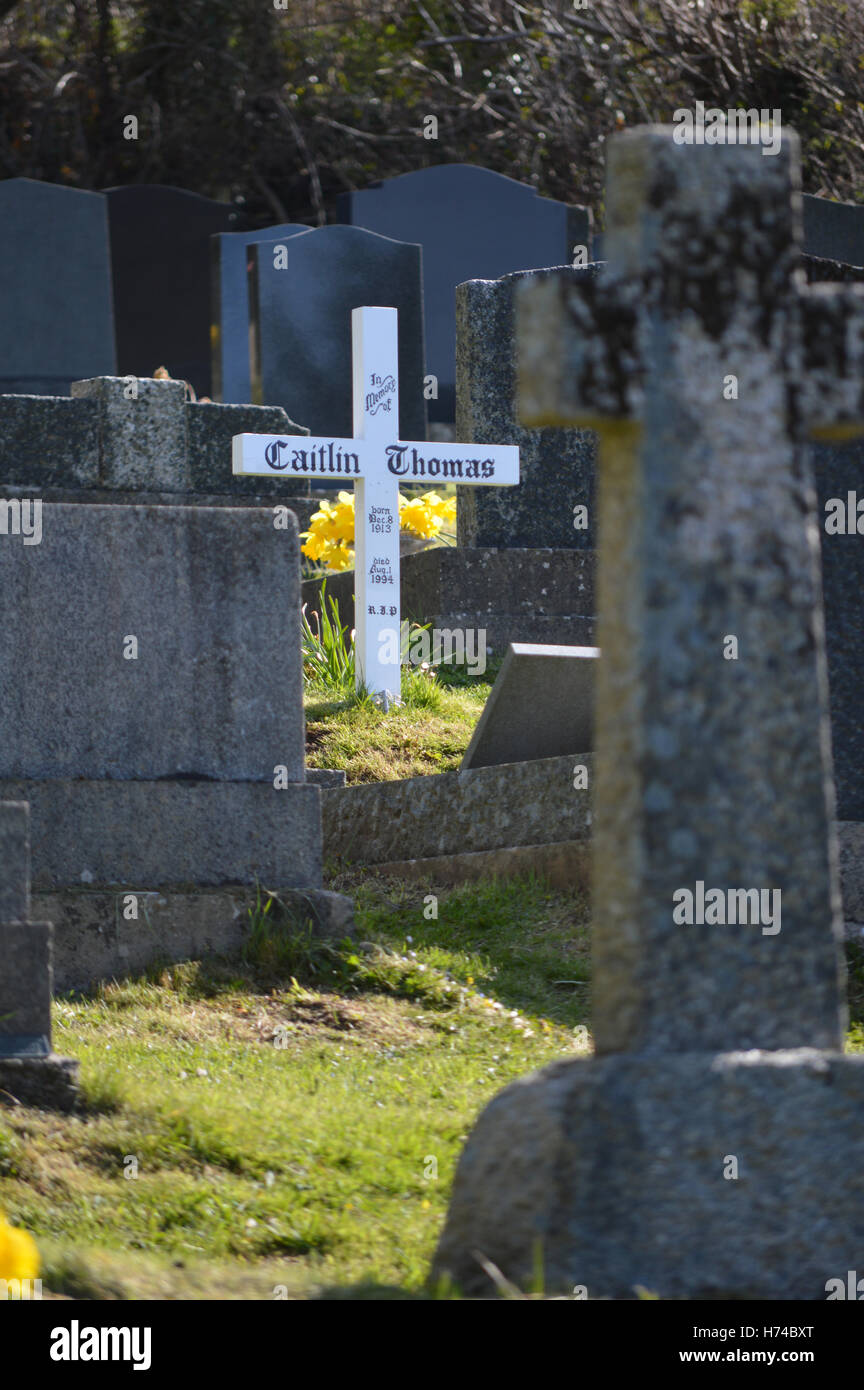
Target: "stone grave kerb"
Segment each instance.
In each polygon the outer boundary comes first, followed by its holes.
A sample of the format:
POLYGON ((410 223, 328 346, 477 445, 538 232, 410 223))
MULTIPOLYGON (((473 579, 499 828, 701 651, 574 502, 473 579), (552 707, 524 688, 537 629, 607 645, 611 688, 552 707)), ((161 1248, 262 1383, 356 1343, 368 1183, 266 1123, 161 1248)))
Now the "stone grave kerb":
POLYGON ((803 446, 805 423, 847 432, 861 428, 860 386, 854 378, 864 301, 852 289, 807 291, 799 282, 800 208, 797 138, 786 136, 778 156, 764 158, 758 146, 683 147, 663 128, 643 128, 610 143, 606 275, 527 287, 520 302, 522 419, 532 424, 591 425, 601 434, 599 605, 600 614, 594 843, 596 992, 595 1035, 598 1052, 841 1046, 842 1027, 839 911, 815 501, 803 446), (687 889, 698 917, 702 898, 715 888, 725 894, 724 916, 738 890, 779 892, 780 923, 721 925, 716 897, 705 925, 673 923, 673 894, 687 889))

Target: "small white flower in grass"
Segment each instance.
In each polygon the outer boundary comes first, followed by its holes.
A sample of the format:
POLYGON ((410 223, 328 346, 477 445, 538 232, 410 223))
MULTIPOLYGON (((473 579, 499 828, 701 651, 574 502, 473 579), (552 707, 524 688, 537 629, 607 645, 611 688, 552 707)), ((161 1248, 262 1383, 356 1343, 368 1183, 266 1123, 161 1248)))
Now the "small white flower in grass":
POLYGON ((246 1229, 252 1229, 257 1227, 257 1222, 254 1218, 249 1218, 246 1222, 246 1229))

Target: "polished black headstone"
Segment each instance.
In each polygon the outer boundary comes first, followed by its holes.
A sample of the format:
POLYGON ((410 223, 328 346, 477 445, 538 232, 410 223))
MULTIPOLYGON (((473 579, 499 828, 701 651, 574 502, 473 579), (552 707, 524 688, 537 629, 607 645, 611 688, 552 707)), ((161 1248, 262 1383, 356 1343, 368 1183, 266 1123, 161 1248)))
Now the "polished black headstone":
POLYGON ((72 380, 115 373, 110 261, 106 199, 100 194, 22 178, 0 181, 0 393, 67 395, 72 380))
POLYGON ((573 263, 573 245, 585 245, 590 258, 591 212, 537 196, 536 189, 494 172, 467 164, 445 164, 409 173, 341 197, 338 212, 341 221, 423 247, 423 260, 427 371, 438 379, 438 399, 429 401, 429 419, 453 422, 455 410, 455 286, 470 279, 497 279, 511 272, 573 263))
POLYGON ((251 257, 249 248, 254 244, 286 238, 309 229, 305 224, 287 223, 252 231, 215 234, 211 239, 211 357, 213 397, 223 403, 251 403, 251 386, 249 336, 249 302, 248 281, 251 257))
POLYGON ((167 186, 142 184, 106 189, 109 215, 117 342, 117 368, 120 375, 152 376, 157 367, 165 366, 172 377, 189 381, 197 394, 211 396, 210 345, 210 236, 216 233, 240 230, 239 215, 232 207, 191 192, 167 186))
POLYGON ((252 391, 255 404, 280 405, 314 435, 349 437, 353 434, 351 310, 364 306, 397 308, 399 316, 400 438, 425 440, 421 249, 354 227, 330 226, 251 246, 253 267, 250 283, 252 326, 252 391))

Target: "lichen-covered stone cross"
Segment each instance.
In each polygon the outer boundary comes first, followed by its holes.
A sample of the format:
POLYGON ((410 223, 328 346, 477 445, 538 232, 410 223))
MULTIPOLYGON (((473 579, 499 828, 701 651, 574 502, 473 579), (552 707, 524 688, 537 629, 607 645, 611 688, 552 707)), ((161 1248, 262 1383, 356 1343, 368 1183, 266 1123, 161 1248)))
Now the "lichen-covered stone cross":
POLYGON ((804 445, 808 433, 839 440, 864 432, 864 294, 859 287, 805 286, 800 270, 798 140, 787 134, 777 155, 766 159, 759 146, 682 147, 665 128, 647 127, 609 142, 607 267, 575 284, 543 282, 523 288, 518 309, 521 420, 527 426, 590 426, 600 431, 599 522, 599 647, 595 813, 595 1038, 598 1051, 672 1052, 841 1046, 843 1021, 838 942, 840 930, 815 503, 804 445), (689 895, 696 916, 676 922, 672 909, 689 895))

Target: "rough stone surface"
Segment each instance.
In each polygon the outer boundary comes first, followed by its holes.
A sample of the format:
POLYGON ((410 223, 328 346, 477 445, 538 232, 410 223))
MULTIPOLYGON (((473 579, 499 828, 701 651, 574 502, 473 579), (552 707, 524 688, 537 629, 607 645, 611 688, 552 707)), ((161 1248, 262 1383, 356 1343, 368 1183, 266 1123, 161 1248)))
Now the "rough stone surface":
POLYGON ((0 587, 4 596, 4 621, 0 628, 0 705, 5 715, 0 777, 152 778, 186 776, 272 782, 276 765, 287 766, 289 782, 303 780, 304 734, 301 693, 298 540, 295 528, 275 529, 270 510, 95 506, 44 504, 42 544, 27 547, 16 538, 0 545, 0 587), (127 636, 138 638, 138 659, 123 659, 127 636))
POLYGON ((43 781, 0 781, 0 798, 17 800, 26 794, 31 804, 32 879, 34 890, 109 885, 149 888, 256 883, 275 889, 286 887, 315 888, 321 883, 321 852, 320 789, 310 785, 292 785, 276 790, 271 781, 121 780, 87 780, 78 778, 43 781))
POLYGON ((550 270, 517 272, 494 281, 473 280, 456 287, 456 438, 470 442, 518 445, 520 452, 520 485, 507 489, 458 488, 458 544, 467 547, 492 547, 594 549, 594 487, 596 440, 593 432, 570 429, 529 429, 519 424, 516 412, 516 341, 514 319, 514 292, 518 285, 549 280, 566 283, 582 273, 565 265, 550 270), (574 506, 587 507, 587 528, 574 528, 574 506))
POLYGON ((272 242, 310 229, 305 224, 283 223, 252 231, 214 234, 211 238, 211 339, 213 395, 217 401, 247 403, 252 400, 249 347, 250 312, 248 286, 248 268, 251 246, 260 242, 272 242))
MULTIPOLYGON (((160 963, 235 955, 249 942, 250 911, 255 912, 258 887, 202 891, 138 890, 133 910, 128 889, 113 892, 73 889, 35 895, 36 911, 51 914, 55 924, 54 949, 54 981, 57 992, 90 990, 102 982, 134 976, 160 963), (125 915, 137 909, 137 919, 125 915)), ((337 941, 354 934, 351 899, 310 887, 295 890, 282 887, 277 899, 292 920, 311 924, 314 936, 337 941)))
POLYGON ((495 849, 389 862, 374 866, 376 873, 417 882, 428 882, 448 886, 490 878, 508 879, 532 874, 545 880, 555 889, 572 892, 575 887, 588 891, 590 876, 590 846, 584 841, 569 840, 531 846, 509 846, 495 849))
POLYGON ((134 382, 134 395, 128 395, 133 386, 124 378, 103 376, 93 379, 72 382, 71 397, 97 400, 99 404, 100 450, 100 484, 105 487, 123 489, 147 488, 188 491, 185 387, 182 381, 141 379, 134 382))
POLYGON ((51 925, 26 922, 0 923, 0 1052, 0 1056, 19 1055, 48 1055, 51 1050, 51 1000, 52 994, 51 925))
MULTIPOLYGON (((574 757, 564 757, 479 769, 322 791, 322 819, 325 857, 338 857, 353 862, 369 864, 474 852, 516 845, 544 844, 559 839, 585 839, 590 825, 590 790, 573 788, 574 757)), ((588 754, 577 761, 588 769, 588 788, 592 781, 592 759, 588 754)))
POLYGON ((802 199, 803 209, 803 237, 805 251, 811 256, 842 262, 858 267, 864 266, 864 212, 860 205, 844 203, 805 194, 802 199))
POLYGON ((590 256, 591 216, 586 208, 572 207, 538 196, 534 188, 492 171, 465 164, 448 164, 421 169, 343 196, 338 205, 341 220, 383 235, 422 245, 427 369, 438 378, 438 399, 430 402, 430 420, 453 421, 455 398, 455 350, 454 291, 462 281, 498 278, 516 271, 571 263, 575 244, 584 246, 590 256))
POLYGON ((34 1108, 69 1113, 77 1107, 80 1097, 77 1085, 79 1065, 76 1060, 52 1054, 45 1057, 0 1057, 0 1104, 9 1106, 24 1105, 34 1108))
POLYGON ((231 449, 234 435, 245 433, 289 435, 308 435, 308 428, 294 423, 280 407, 207 403, 190 403, 186 410, 189 456, 189 478, 191 490, 196 493, 230 493, 239 496, 262 496, 276 500, 281 497, 310 496, 309 479, 271 479, 233 475, 231 449))
POLYGON ((611 416, 615 425, 601 443, 600 525, 607 528, 598 603, 602 616, 597 700, 598 798, 596 820, 597 1051, 794 1046, 803 1041, 822 1047, 839 1046, 838 952, 841 933, 829 769, 824 647, 812 483, 788 408, 787 369, 800 364, 794 301, 798 247, 790 191, 798 177, 792 141, 770 162, 754 147, 678 147, 663 132, 641 131, 623 136, 610 155, 609 255, 618 272, 572 287, 538 286, 522 292, 549 307, 551 289, 566 311, 524 323, 531 342, 522 380, 530 419, 542 336, 548 359, 561 352, 573 374, 555 408, 564 421, 611 416), (767 936, 758 928, 672 926, 673 893, 702 881, 706 888, 781 890, 782 932, 767 936), (724 400, 721 386, 732 362, 738 377, 738 400, 724 400), (723 659, 728 634, 737 636, 739 658, 723 659), (725 255, 724 230, 747 255, 725 255), (618 356, 622 340, 637 357, 618 356))
POLYGON ((30 856, 30 839, 29 808, 26 802, 0 802, 0 924, 10 922, 25 922, 29 920, 30 856))
POLYGON ((424 372, 421 263, 420 248, 352 227, 328 226, 295 234, 280 242, 261 242, 252 247, 253 272, 250 284, 253 398, 259 403, 279 405, 303 420, 313 435, 353 436, 351 324, 351 309, 371 305, 396 308, 399 316, 399 427, 401 439, 426 439, 426 405, 423 389, 424 372), (286 265, 275 267, 274 246, 285 245, 286 265))
POLYGON ((462 1157, 433 1273, 452 1275, 467 1292, 489 1292, 477 1252, 518 1283, 529 1280, 539 1248, 547 1291, 584 1285, 592 1297, 627 1298, 643 1287, 663 1298, 822 1299, 828 1282, 855 1268, 864 1232, 864 1058, 841 1055, 840 922, 814 491, 801 442, 804 421, 852 426, 864 319, 846 287, 821 298, 797 285, 798 148, 793 136, 769 162, 756 146, 677 147, 669 129, 646 128, 615 137, 609 144, 608 253, 616 274, 568 291, 563 315, 543 285, 519 328, 528 335, 523 392, 527 423, 601 424, 599 495, 600 557, 594 873, 594 1028, 598 1059, 562 1062, 502 1092, 482 1114, 462 1157), (782 890, 782 928, 674 921, 677 892, 704 888, 782 890), (549 362, 560 353, 573 379, 540 381, 543 341, 549 362), (726 399, 721 388, 733 368, 739 395, 726 399), (816 357, 816 389, 800 373, 816 357))
POLYGON ((595 663, 600 649, 532 644, 511 644, 462 760, 461 770, 592 751, 595 663))
MULTIPOLYGON (((503 655, 509 642, 547 642, 590 646, 595 635, 594 551, 525 549, 501 550, 436 547, 401 558, 401 602, 403 618, 411 622, 430 623, 439 629, 485 630, 488 652, 503 655)), ((327 578, 327 593, 338 602, 341 623, 354 627, 354 575, 352 571, 327 578)), ((311 611, 317 608, 320 580, 304 581, 301 595, 311 611)))
POLYGON ((825 1300, 827 1281, 858 1267, 864 1234, 864 1058, 802 1049, 794 1051, 616 1057, 564 1060, 506 1088, 485 1109, 459 1162, 447 1226, 435 1257, 434 1276, 450 1273, 467 1294, 494 1296, 492 1284, 470 1252, 480 1251, 521 1288, 530 1285, 538 1240, 541 1244, 546 1292, 570 1293, 575 1285, 586 1285, 589 1298, 635 1298, 638 1286, 664 1298, 825 1300), (738 1180, 723 1178, 726 1155, 739 1157, 738 1180))
POLYGON ((24 178, 7 178, 0 183, 0 392, 66 395, 72 380, 115 371, 114 336, 111 290, 111 274, 106 199, 100 194, 24 178))
MULTIPOLYGON (((238 209, 192 192, 161 185, 134 184, 105 190, 110 227, 114 305, 119 373, 149 378, 159 366, 165 366, 173 377, 189 381, 198 396, 211 396, 210 359, 210 235, 243 229, 238 209)), ((97 373, 78 372, 78 377, 97 373)))
POLYGON ((100 453, 99 405, 96 401, 46 395, 0 395, 0 487, 6 492, 8 484, 19 484, 38 491, 40 496, 47 487, 95 487, 99 481, 100 453))

